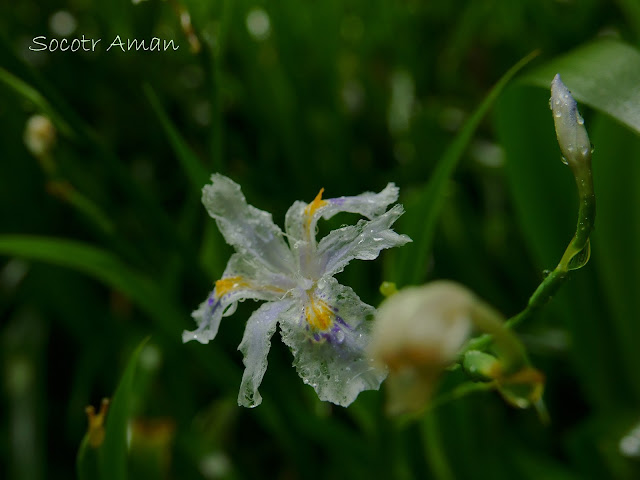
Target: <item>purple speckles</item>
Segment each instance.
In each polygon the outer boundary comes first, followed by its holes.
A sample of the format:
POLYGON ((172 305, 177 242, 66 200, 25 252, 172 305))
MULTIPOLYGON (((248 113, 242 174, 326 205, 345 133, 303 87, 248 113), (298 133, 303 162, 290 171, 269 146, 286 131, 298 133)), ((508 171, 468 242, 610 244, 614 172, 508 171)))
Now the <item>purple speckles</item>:
POLYGON ((330 202, 335 205, 340 206, 341 206, 344 204, 345 198, 344 196, 340 197, 334 198, 327 200, 330 202))
MULTIPOLYGON (((346 323, 342 317, 336 315, 335 318, 336 323, 344 327, 349 330, 352 330, 351 326, 350 326, 346 323)), ((337 309, 336 310, 337 312, 337 309)))
POLYGON ((327 342, 336 346, 340 345, 345 342, 346 337, 345 330, 350 331, 353 329, 340 317, 336 315, 329 331, 313 331, 313 333, 307 324, 306 327, 306 331, 309 332, 309 340, 313 343, 322 343, 327 342))

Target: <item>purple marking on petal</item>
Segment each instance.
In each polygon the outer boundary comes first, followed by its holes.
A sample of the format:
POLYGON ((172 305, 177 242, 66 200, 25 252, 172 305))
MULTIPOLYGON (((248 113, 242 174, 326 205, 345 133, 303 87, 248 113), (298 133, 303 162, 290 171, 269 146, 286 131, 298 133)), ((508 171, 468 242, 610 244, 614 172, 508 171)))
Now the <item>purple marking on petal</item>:
POLYGON ((208 300, 208 304, 209 306, 213 306, 214 302, 215 302, 215 298, 213 297, 209 297, 208 300))
POLYGON ((352 330, 352 329, 349 324, 346 323, 342 317, 336 315, 335 318, 337 323, 338 323, 350 330, 352 330))
POLYGON ((328 200, 331 202, 331 203, 336 205, 341 206, 344 204, 345 199, 344 195, 343 197, 333 198, 328 200))
POLYGON ((213 314, 214 311, 221 306, 221 299, 218 299, 216 302, 211 305, 210 313, 213 314))

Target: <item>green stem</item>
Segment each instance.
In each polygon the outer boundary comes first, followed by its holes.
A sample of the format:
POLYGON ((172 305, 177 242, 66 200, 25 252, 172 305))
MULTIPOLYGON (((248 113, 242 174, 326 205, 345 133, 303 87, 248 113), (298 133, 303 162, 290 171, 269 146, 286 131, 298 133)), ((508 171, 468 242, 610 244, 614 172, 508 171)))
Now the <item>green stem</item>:
POLYGON ((437 480, 453 480, 454 476, 445 453, 444 446, 441 439, 435 415, 431 412, 425 415, 422 421, 421 427, 421 431, 425 449, 425 455, 432 473, 437 480))
MULTIPOLYGON (((571 266, 571 260, 584 249, 588 247, 589 236, 594 227, 596 207, 590 160, 589 156, 584 162, 575 167, 573 171, 578 189, 580 201, 576 231, 556 268, 547 275, 531 296, 525 309, 509 319, 504 323, 504 327, 510 329, 514 328, 537 313, 557 292, 568 276, 571 270, 578 268, 571 266)), ((461 353, 460 362, 465 353, 472 350, 483 350, 489 347, 494 341, 494 336, 490 334, 484 334, 469 341, 461 353)))

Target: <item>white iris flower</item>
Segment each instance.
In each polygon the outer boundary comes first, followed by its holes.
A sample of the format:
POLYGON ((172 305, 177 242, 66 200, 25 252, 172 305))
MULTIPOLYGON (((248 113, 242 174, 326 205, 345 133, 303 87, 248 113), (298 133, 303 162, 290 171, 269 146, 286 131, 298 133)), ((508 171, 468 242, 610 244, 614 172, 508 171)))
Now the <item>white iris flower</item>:
POLYGON ((213 174, 211 184, 203 188, 203 202, 227 242, 237 250, 231 257, 221 280, 217 281, 210 295, 193 314, 198 326, 197 330, 183 333, 183 341, 196 340, 204 344, 215 338, 222 317, 233 314, 239 300, 250 299, 267 301, 249 317, 239 350, 244 354, 245 367, 237 403, 250 408, 259 405, 262 399, 258 389, 267 367, 267 356, 273 335, 279 322, 283 341, 291 348, 298 373, 304 381, 315 389, 320 399, 344 406, 354 401, 361 390, 378 389, 387 372, 377 367, 365 352, 370 336, 373 307, 362 302, 352 289, 342 285, 334 278, 353 259, 374 260, 383 249, 402 245, 411 241, 408 236, 398 234, 390 228, 405 210, 399 204, 387 209, 398 198, 398 188, 391 183, 379 193, 367 192, 357 196, 322 199, 323 189, 310 204, 297 200, 286 213, 285 234, 273 221, 271 215, 248 204, 238 184, 219 174, 213 174), (356 224, 334 230, 318 242, 315 237, 317 221, 321 218, 328 219, 340 212, 356 213, 366 217, 356 224))

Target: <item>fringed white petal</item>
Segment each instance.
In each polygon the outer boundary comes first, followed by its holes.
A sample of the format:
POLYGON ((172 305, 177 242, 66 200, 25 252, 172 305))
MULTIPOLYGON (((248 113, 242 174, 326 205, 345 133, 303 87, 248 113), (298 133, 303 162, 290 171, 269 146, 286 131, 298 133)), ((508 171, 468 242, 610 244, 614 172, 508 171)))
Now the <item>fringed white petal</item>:
POLYGON ((360 220, 356 225, 344 227, 331 232, 319 242, 317 256, 318 268, 322 275, 334 275, 343 270, 346 265, 353 259, 370 260, 377 258, 381 250, 403 245, 411 241, 407 235, 398 234, 390 228, 394 222, 402 215, 404 211, 401 205, 396 205, 385 213, 369 221, 360 220))
POLYGON ((271 344, 271 338, 275 331, 279 320, 283 317, 292 315, 292 310, 296 303, 295 301, 288 299, 282 301, 266 303, 253 313, 247 323, 242 341, 238 348, 244 355, 243 362, 245 366, 238 397, 238 404, 247 407, 255 407, 261 403, 262 398, 258 390, 267 368, 267 357, 271 344))
POLYGON ((324 292, 314 292, 315 297, 327 303, 335 313, 332 325, 324 332, 310 332, 302 311, 297 319, 286 318, 281 324, 282 339, 290 347, 294 356, 294 364, 302 380, 313 387, 321 400, 344 406, 351 404, 362 390, 377 390, 386 376, 386 371, 375 365, 365 352, 370 336, 371 322, 365 319, 373 314, 374 309, 360 300, 353 290, 339 284, 334 278, 328 277, 319 281, 326 283, 317 287, 324 292))
POLYGON ((292 255, 284 240, 282 232, 278 226, 274 224, 271 214, 253 207, 247 203, 239 185, 223 175, 215 174, 211 176, 212 184, 206 185, 203 189, 202 201, 209 213, 216 221, 220 231, 227 242, 235 248, 237 252, 249 255, 273 272, 291 272, 294 267, 292 255))

